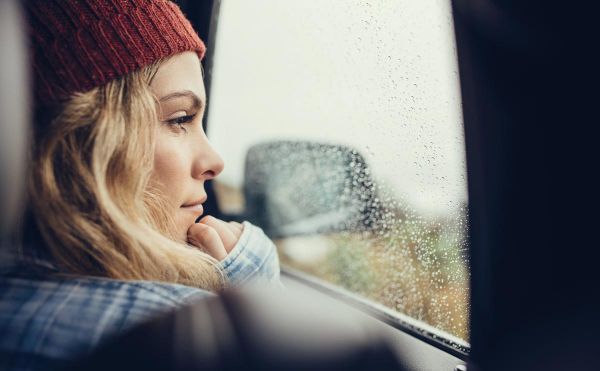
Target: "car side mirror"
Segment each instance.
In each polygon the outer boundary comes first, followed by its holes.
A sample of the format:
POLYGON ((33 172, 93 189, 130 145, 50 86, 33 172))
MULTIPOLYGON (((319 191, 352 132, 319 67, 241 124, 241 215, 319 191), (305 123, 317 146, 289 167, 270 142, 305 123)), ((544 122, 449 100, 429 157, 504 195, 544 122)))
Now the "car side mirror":
POLYGON ((363 156, 356 150, 347 146, 301 141, 276 141, 256 145, 250 148, 246 158, 243 191, 246 202, 245 218, 261 227, 272 238, 328 232, 351 230, 365 230, 373 227, 380 218, 381 208, 376 195, 376 187, 369 168, 363 156))

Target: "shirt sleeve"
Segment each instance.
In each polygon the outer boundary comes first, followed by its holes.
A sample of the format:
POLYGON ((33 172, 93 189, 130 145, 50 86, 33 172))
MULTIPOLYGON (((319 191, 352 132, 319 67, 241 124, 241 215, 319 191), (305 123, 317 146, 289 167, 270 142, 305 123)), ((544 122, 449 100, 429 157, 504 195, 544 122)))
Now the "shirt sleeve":
POLYGON ((231 286, 238 286, 248 282, 268 283, 280 286, 280 266, 276 248, 272 241, 267 237, 261 229, 246 221, 243 224, 243 231, 237 243, 227 256, 220 263, 220 267, 226 276, 231 286))

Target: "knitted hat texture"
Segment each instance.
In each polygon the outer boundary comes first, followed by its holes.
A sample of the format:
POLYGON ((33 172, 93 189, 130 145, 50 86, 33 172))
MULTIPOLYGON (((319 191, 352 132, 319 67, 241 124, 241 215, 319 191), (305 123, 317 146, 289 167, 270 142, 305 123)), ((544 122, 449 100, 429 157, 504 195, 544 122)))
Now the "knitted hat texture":
POLYGON ((179 8, 175 3, 165 0, 32 0, 26 1, 28 24, 31 38, 33 58, 36 104, 52 105, 68 98, 77 92, 84 92, 139 69, 163 58, 185 51, 196 51, 201 59, 205 52, 205 46, 179 8))

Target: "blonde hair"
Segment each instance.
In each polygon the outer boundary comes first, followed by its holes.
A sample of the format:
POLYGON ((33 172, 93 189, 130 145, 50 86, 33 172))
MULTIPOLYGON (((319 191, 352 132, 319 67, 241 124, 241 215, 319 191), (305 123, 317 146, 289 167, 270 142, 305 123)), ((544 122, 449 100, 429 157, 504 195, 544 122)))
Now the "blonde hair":
POLYGON ((60 111, 36 140, 28 192, 32 210, 35 210, 35 220, 54 263, 65 273, 98 276, 128 280, 151 280, 178 283, 216 291, 224 285, 223 275, 217 268, 217 261, 205 253, 174 238, 174 222, 164 206, 164 197, 149 182, 153 164, 155 131, 158 124, 156 100, 148 87, 161 62, 159 62, 106 84, 73 97, 61 107, 60 111))

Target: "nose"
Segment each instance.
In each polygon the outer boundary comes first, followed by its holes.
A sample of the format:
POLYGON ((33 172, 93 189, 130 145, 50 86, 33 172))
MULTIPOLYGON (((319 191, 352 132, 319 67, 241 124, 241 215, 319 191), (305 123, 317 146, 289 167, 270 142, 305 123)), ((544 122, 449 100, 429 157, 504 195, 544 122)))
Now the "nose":
POLYGON ((194 152, 195 154, 192 169, 192 176, 194 179, 203 180, 203 181, 212 179, 221 173, 224 168, 224 163, 221 157, 212 147, 204 133, 202 133, 200 140, 194 144, 194 152))

